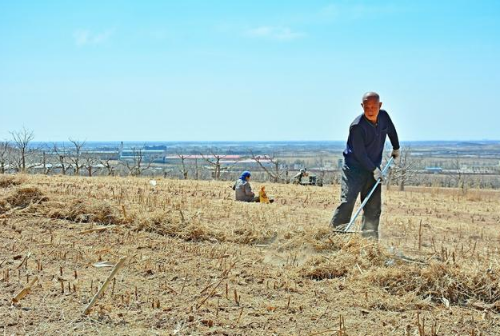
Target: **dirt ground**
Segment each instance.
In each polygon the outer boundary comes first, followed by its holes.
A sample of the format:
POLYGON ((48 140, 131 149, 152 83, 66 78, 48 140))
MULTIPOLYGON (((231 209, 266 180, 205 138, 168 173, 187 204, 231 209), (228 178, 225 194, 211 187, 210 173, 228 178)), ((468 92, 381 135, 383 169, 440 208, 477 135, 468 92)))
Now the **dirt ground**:
MULTIPOLYGON (((146 178, 124 178, 44 176, 0 176, 0 333, 7 335, 98 335, 440 335, 500 335, 500 269, 498 248, 500 239, 500 193, 496 191, 412 188, 405 191, 387 190, 383 192, 382 238, 380 243, 362 239, 357 234, 341 235, 331 233, 328 224, 339 197, 339 186, 313 187, 266 183, 266 191, 277 199, 274 204, 247 204, 234 201, 229 182, 158 180, 155 187, 146 178), (122 256, 126 258, 122 267, 86 316, 84 310, 122 256), (23 299, 17 295, 24 289, 29 289, 23 299)), ((257 191, 263 183, 253 183, 257 191)))

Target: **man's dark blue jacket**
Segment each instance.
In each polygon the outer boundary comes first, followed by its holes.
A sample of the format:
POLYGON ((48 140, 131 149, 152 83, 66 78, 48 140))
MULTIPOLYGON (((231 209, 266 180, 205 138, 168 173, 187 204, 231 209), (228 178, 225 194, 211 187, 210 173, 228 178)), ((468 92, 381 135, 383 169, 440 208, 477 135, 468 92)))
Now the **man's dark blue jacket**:
POLYGON ((343 153, 346 165, 351 168, 358 168, 369 171, 373 171, 380 166, 386 137, 388 135, 392 145, 393 149, 399 149, 400 147, 397 133, 393 123, 388 114, 385 110, 380 110, 378 116, 377 123, 373 124, 362 114, 355 119, 350 126, 349 135, 346 148, 343 153))

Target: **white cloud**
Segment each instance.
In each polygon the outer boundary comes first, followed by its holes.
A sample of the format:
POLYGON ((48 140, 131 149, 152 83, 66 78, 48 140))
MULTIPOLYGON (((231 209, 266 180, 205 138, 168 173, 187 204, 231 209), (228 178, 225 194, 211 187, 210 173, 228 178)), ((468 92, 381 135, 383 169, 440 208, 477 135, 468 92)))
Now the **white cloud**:
POLYGON ((286 27, 264 26, 253 28, 246 31, 245 34, 247 36, 257 38, 265 38, 270 39, 288 41, 293 40, 307 36, 305 33, 292 31, 290 28, 286 27))
POLYGON ((109 29, 105 31, 93 33, 93 32, 89 30, 85 30, 81 29, 83 30, 78 30, 74 32, 73 36, 75 44, 79 47, 90 45, 96 45, 103 44, 109 40, 114 33, 114 29, 109 29))

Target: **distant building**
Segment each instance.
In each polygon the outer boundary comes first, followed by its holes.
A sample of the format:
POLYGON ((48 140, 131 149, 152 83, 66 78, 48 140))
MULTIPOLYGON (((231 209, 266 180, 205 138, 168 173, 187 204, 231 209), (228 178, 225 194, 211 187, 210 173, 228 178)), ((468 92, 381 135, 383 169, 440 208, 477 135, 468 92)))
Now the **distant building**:
POLYGON ((432 173, 437 174, 442 172, 444 170, 440 167, 426 167, 425 170, 428 173, 432 173))
MULTIPOLYGON (((220 155, 220 162, 221 167, 243 168, 256 168, 260 167, 259 163, 255 160, 250 158, 245 158, 240 155, 220 155)), ((165 157, 165 159, 167 164, 178 165, 182 163, 182 157, 184 160, 184 164, 189 165, 194 165, 197 161, 197 164, 206 164, 208 160, 215 163, 216 159, 213 155, 170 155, 165 157)), ((268 157, 264 156, 257 157, 263 166, 272 166, 272 162, 268 157)))
POLYGON ((90 151, 86 151, 82 154, 87 154, 100 159, 103 160, 119 160, 120 156, 119 151, 115 150, 88 150, 90 151))

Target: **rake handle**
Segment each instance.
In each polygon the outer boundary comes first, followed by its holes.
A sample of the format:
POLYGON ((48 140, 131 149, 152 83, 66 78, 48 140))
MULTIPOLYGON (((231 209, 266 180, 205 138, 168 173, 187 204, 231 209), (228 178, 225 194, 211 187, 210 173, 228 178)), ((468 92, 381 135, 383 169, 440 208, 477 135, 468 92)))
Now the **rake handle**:
MULTIPOLYGON (((355 214, 351 219, 348 225, 345 227, 344 232, 348 232, 354 223, 356 219, 376 189, 378 185, 382 182, 381 178, 378 178, 375 184, 372 188, 370 192, 364 200, 361 205, 358 209, 355 214)), ((394 157, 391 156, 391 157, 385 166, 382 171, 382 177, 386 175, 387 171, 394 160, 394 157)))

